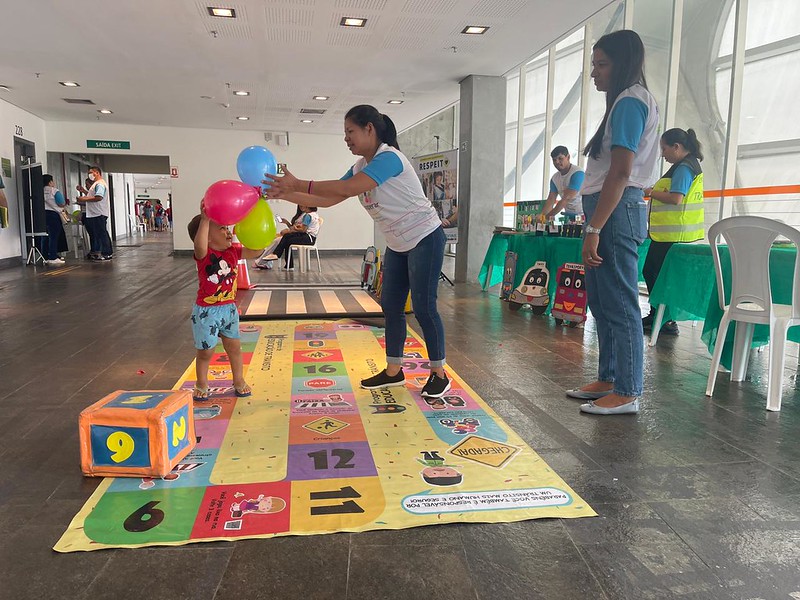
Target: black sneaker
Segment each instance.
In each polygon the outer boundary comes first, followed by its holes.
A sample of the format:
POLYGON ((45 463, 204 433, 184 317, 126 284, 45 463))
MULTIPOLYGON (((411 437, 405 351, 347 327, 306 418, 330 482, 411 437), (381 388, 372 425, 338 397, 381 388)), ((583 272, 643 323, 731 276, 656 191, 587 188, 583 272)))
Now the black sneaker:
POLYGON ((654 312, 651 311, 648 315, 642 318, 642 326, 645 331, 649 331, 652 327, 655 315, 654 312))
POLYGON ((670 335, 677 336, 680 332, 677 323, 674 321, 668 321, 662 326, 660 331, 660 335, 670 335))
POLYGON ((361 388, 366 389, 377 389, 405 385, 405 377, 402 369, 394 376, 389 376, 385 369, 376 375, 361 381, 361 388))
POLYGON ((451 387, 451 383, 447 376, 441 377, 432 372, 421 392, 421 396, 429 398, 441 398, 451 387))

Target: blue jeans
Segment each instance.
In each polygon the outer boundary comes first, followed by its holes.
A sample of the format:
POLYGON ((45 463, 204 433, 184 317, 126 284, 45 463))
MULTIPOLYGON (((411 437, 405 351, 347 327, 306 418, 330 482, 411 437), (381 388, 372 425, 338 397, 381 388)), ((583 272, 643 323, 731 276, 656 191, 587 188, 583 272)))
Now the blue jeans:
MULTIPOLYGON (((643 360, 644 342, 638 291, 638 247, 647 235, 647 215, 642 189, 627 187, 612 214, 602 229, 600 236, 598 253, 603 260, 601 267, 586 269, 585 281, 589 306, 596 323, 600 355, 599 360, 598 381, 614 383, 614 393, 624 396, 640 396, 643 388, 643 360)), ((584 212, 589 223, 596 210, 600 193, 583 196, 584 212)))
POLYGON ((402 364, 405 341, 407 336, 405 306, 410 289, 414 313, 422 329, 431 367, 442 367, 445 363, 445 338, 443 325, 437 307, 437 296, 439 279, 443 262, 446 236, 443 229, 440 227, 419 242, 415 248, 406 252, 396 252, 388 247, 384 257, 384 270, 381 303, 385 318, 386 355, 388 364, 402 364))

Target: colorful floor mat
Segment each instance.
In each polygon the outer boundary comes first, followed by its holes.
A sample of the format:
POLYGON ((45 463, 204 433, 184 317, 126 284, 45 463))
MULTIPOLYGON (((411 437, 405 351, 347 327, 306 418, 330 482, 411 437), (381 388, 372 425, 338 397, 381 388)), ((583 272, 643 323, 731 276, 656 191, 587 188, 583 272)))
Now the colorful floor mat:
MULTIPOLYGON (((338 321, 276 321, 241 324, 247 378, 255 391, 250 398, 234 398, 228 361, 219 345, 211 366, 211 399, 193 407, 198 445, 166 478, 105 478, 55 546, 59 552, 159 545, 177 545, 205 541, 402 528, 453 522, 505 522, 548 517, 576 518, 597 514, 452 371, 453 387, 442 399, 425 399, 419 393, 428 373, 424 345, 415 337, 407 338, 405 358, 406 386, 372 391, 360 389, 359 380, 383 368, 383 330, 346 320, 338 321)), ((176 387, 192 388, 194 376, 193 364, 176 387)))
POLYGON ((296 288, 290 287, 267 289, 257 289, 239 292, 236 297, 241 320, 293 319, 302 318, 323 318, 327 319, 349 317, 356 318, 383 317, 381 306, 371 294, 357 286, 327 286, 321 285, 313 288, 296 288))

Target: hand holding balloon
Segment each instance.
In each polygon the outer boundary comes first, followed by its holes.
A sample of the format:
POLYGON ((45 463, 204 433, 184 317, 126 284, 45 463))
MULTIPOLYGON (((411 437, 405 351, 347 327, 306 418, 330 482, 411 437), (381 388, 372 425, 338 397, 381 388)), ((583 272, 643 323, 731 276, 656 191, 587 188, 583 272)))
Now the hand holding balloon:
POLYGON ((267 185, 266 197, 272 199, 282 198, 286 195, 293 192, 307 192, 307 187, 305 190, 299 181, 288 169, 284 168, 284 176, 278 176, 268 173, 263 174, 267 177, 261 183, 267 185))

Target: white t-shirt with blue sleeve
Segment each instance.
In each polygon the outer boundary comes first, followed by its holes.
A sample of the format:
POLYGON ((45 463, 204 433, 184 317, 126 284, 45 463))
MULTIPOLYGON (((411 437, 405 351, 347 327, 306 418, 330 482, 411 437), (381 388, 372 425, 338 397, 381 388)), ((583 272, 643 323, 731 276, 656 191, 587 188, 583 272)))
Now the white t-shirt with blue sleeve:
POLYGON ((423 193, 421 182, 407 158, 399 151, 386 144, 381 144, 372 160, 368 164, 362 156, 341 179, 347 179, 362 171, 377 183, 378 187, 358 196, 361 203, 376 223, 385 237, 388 247, 397 252, 406 252, 415 248, 420 241, 441 226, 441 221, 431 203, 423 193))
POLYGON ((87 196, 101 196, 102 200, 98 201, 86 202, 86 214, 87 218, 102 216, 110 216, 110 205, 105 181, 101 179, 95 182, 88 190, 87 196))
POLYGON ((571 214, 583 214, 582 197, 580 192, 584 181, 585 176, 584 171, 580 169, 577 165, 571 164, 569 170, 563 175, 558 171, 551 177, 550 184, 550 191, 556 193, 563 198, 565 190, 573 190, 579 193, 565 206, 565 212, 571 214))
POLYGON ((320 228, 319 215, 315 212, 311 212, 309 213, 305 213, 300 220, 301 223, 306 226, 306 232, 311 235, 315 237, 317 236, 320 228))
POLYGON ((612 106, 610 116, 606 124, 600 153, 597 158, 588 157, 585 179, 581 192, 585 195, 599 192, 609 171, 611 163, 611 148, 622 147, 634 152, 634 159, 627 187, 645 188, 658 178, 656 171, 659 155, 659 138, 658 134, 659 118, 656 101, 650 92, 640 84, 635 84, 620 93, 612 106))

